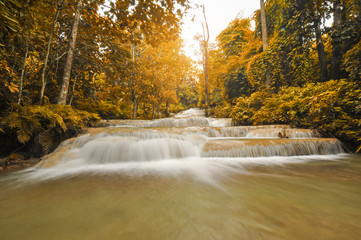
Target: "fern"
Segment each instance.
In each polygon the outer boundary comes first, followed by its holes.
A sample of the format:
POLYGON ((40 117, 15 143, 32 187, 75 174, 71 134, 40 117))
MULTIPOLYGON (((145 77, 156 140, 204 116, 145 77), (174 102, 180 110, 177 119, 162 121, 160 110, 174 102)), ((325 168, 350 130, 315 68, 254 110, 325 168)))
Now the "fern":
POLYGON ((43 152, 46 154, 50 153, 53 149, 54 145, 56 141, 56 135, 54 131, 54 129, 47 129, 39 134, 39 141, 43 149, 43 152))
POLYGON ((95 114, 77 110, 69 106, 52 105, 42 106, 29 106, 23 107, 16 105, 12 106, 15 110, 2 120, 3 125, 15 130, 17 134, 17 139, 20 143, 24 144, 31 140, 34 136, 39 135, 39 139, 45 153, 50 152, 53 148, 55 142, 62 138, 66 137, 66 132, 70 131, 77 132, 81 129, 87 126, 93 126, 99 121, 99 117, 95 114))

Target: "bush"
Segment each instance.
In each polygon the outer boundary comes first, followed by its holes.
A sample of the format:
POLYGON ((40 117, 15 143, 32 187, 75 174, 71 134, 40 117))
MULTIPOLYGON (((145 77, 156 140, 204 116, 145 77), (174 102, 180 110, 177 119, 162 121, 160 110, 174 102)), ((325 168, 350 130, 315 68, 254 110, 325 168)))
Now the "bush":
POLYGON ((100 101, 91 103, 83 101, 77 101, 76 108, 86 111, 94 113, 97 113, 101 118, 106 119, 125 119, 129 118, 129 114, 130 110, 125 101, 117 105, 109 101, 100 100, 100 101))
POLYGON ((217 105, 213 108, 210 109, 210 116, 218 118, 226 118, 230 117, 232 109, 231 105, 227 102, 223 102, 221 105, 217 105))
POLYGON ((99 120, 99 115, 74 109, 70 106, 53 105, 41 106, 28 106, 22 107, 14 104, 12 112, 2 119, 1 124, 4 131, 1 135, 1 140, 12 142, 13 146, 6 150, 11 151, 20 145, 29 151, 34 155, 40 155, 43 153, 48 153, 54 150, 60 142, 72 136, 88 126, 94 126, 99 120), (42 153, 39 152, 39 146, 41 147, 42 153), (15 135, 17 139, 13 139, 15 135))
POLYGON ((237 99, 236 100, 236 104, 233 108, 230 115, 232 117, 233 121, 239 125, 250 125, 254 124, 252 118, 255 114, 262 106, 265 101, 271 95, 267 92, 262 92, 264 91, 260 92, 256 92, 254 93, 249 97, 241 97, 237 99))
POLYGON ((337 137, 346 142, 351 143, 351 146, 360 151, 361 137, 360 127, 361 125, 361 89, 356 83, 343 80, 332 80, 327 82, 314 84, 310 83, 303 87, 294 87, 282 88, 279 93, 269 96, 261 92, 257 92, 246 98, 239 98, 235 107, 233 108, 231 116, 237 123, 247 125, 254 124, 290 124, 296 126, 316 129, 327 135, 332 135, 337 137))

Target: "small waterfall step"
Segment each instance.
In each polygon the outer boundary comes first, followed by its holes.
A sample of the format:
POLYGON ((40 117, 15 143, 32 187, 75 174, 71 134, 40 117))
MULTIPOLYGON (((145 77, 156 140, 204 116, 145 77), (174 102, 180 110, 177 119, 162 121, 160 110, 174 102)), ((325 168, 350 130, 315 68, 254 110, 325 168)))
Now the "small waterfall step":
POLYGON ((145 135, 149 133, 162 135, 167 134, 178 134, 183 135, 198 134, 213 138, 226 138, 230 137, 235 138, 239 138, 243 137, 248 138, 318 138, 321 136, 317 131, 309 129, 302 129, 292 128, 286 125, 255 126, 219 127, 202 127, 198 126, 178 127, 171 127, 167 128, 163 127, 147 127, 123 125, 123 127, 116 128, 112 127, 96 128, 91 128, 86 131, 93 135, 101 133, 105 133, 115 135, 145 135))
POLYGON ((187 118, 167 118, 152 120, 106 120, 102 121, 99 125, 101 127, 115 127, 119 128, 126 127, 134 127, 153 128, 157 127, 162 128, 189 127, 209 127, 207 126, 216 127, 232 127, 232 118, 220 118, 214 119, 216 118, 192 117, 187 118))
POLYGON ((337 139, 331 138, 296 139, 283 139, 265 139, 227 140, 215 140, 207 141, 203 147, 202 152, 202 157, 260 157, 283 156, 319 155, 327 155, 344 153, 341 143, 337 139))

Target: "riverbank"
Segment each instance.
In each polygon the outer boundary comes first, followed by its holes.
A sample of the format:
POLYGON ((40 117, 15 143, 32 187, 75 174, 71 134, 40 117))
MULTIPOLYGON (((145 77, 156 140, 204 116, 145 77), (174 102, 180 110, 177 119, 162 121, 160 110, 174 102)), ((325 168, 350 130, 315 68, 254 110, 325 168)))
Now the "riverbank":
POLYGON ((0 174, 4 172, 10 172, 27 168, 32 167, 39 163, 41 159, 33 157, 29 159, 25 159, 23 155, 19 154, 13 154, 0 160, 0 174), (7 165, 6 163, 7 161, 7 165))

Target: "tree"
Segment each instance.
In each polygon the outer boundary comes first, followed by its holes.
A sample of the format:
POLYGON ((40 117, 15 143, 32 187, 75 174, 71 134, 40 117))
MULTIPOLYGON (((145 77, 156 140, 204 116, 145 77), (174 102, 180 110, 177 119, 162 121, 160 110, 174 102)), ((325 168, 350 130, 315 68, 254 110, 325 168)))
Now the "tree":
MULTIPOLYGON (((106 13, 108 16, 116 18, 116 24, 123 29, 126 36, 130 37, 135 30, 139 30, 146 36, 148 41, 154 44, 168 34, 174 34, 179 32, 179 18, 182 12, 180 8, 188 6, 188 0, 165 1, 151 0, 147 0, 143 1, 122 1, 110 2, 110 10, 106 13)), ((81 13, 86 7, 92 4, 98 5, 103 2, 94 0, 87 3, 83 4, 83 0, 78 0, 74 15, 72 28, 69 43, 66 63, 65 64, 61 88, 58 100, 58 104, 65 105, 68 93, 69 83, 75 45, 81 13)))
POLYGON ((319 9, 323 6, 318 5, 317 0, 313 5, 313 17, 314 27, 316 39, 316 43, 318 55, 319 64, 320 72, 320 81, 322 82, 327 81, 329 80, 326 60, 326 56, 322 37, 321 26, 321 16, 320 11, 319 9))
MULTIPOLYGON (((268 39, 267 30, 266 13, 264 0, 260 0, 261 18, 262 37, 263 49, 263 51, 267 51, 266 50, 268 46, 268 39)), ((265 74, 266 80, 266 85, 269 89, 270 85, 270 74, 268 68, 265 74)))
POLYGON ((209 53, 208 49, 209 39, 209 29, 206 17, 205 10, 205 6, 203 5, 202 7, 204 20, 204 24, 202 21, 203 35, 202 47, 203 57, 203 72, 204 84, 205 104, 205 115, 208 116, 208 99, 208 73, 208 63, 209 53))
POLYGON ((58 20, 59 15, 63 2, 62 0, 57 0, 56 6, 56 10, 53 20, 51 28, 48 42, 47 46, 47 50, 44 62, 44 64, 41 77, 41 83, 42 83, 40 95, 40 105, 42 105, 47 81, 46 80, 46 72, 50 55, 53 38, 55 26, 58 20))
POLYGON ((333 49, 332 47, 331 72, 331 78, 337 80, 335 79, 340 79, 340 71, 342 56, 342 41, 340 41, 339 36, 338 36, 341 30, 343 22, 343 18, 344 10, 343 1, 339 0, 333 0, 333 26, 332 43, 333 49))
POLYGON ((78 0, 74 16, 73 25, 71 31, 68 48, 67 53, 67 57, 64 70, 63 76, 62 83, 58 99, 58 104, 63 105, 67 104, 66 103, 68 93, 70 77, 71 70, 72 66, 74 50, 76 42, 77 35, 78 33, 78 29, 80 18, 81 11, 84 6, 83 7, 83 2, 82 0, 78 0))
MULTIPOLYGON (((228 101, 231 105, 234 99, 242 95, 249 95, 251 92, 251 86, 246 75, 246 67, 250 57, 255 54, 260 42, 254 39, 254 33, 251 29, 251 24, 249 19, 237 18, 231 22, 226 29, 225 29, 217 36, 217 40, 220 51, 215 55, 216 60, 212 62, 211 68, 212 68, 212 78, 218 78, 220 85, 217 81, 214 85, 219 85, 223 86, 223 99, 228 101), (214 71, 216 75, 213 75, 214 71)), ((214 82, 213 79, 210 81, 214 82)))
POLYGON ((268 46, 268 41, 267 28, 266 13, 264 0, 260 0, 261 19, 262 39, 263 47, 263 51, 267 51, 266 50, 268 46))
MULTIPOLYGON (((192 83, 189 79, 191 78, 192 70, 191 60, 182 53, 182 42, 180 38, 157 45, 159 46, 148 46, 138 60, 138 72, 137 76, 142 80, 136 82, 135 89, 139 106, 142 102, 144 108, 148 105, 152 113, 150 118, 154 118, 160 114, 160 107, 165 105, 165 116, 169 116, 171 104, 177 104, 179 100, 178 92, 179 88, 187 82, 192 83)), ((182 95, 185 99, 188 96, 182 95)), ((188 92, 187 94, 192 94, 192 92, 188 92)))

